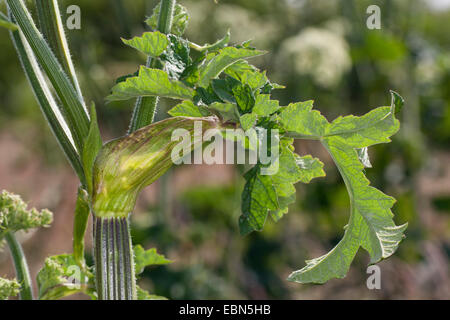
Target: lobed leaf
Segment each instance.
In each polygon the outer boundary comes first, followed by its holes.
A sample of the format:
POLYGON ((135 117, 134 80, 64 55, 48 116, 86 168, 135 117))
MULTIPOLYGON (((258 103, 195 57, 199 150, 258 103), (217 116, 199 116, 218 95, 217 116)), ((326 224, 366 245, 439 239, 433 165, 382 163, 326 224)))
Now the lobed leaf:
POLYGON ((141 65, 138 76, 128 78, 123 82, 116 84, 112 89, 112 94, 107 97, 108 101, 126 100, 143 96, 158 96, 176 99, 187 100, 193 98, 194 92, 193 90, 185 85, 181 82, 176 80, 170 80, 167 73, 161 70, 148 68, 141 65))
POLYGON ((163 265, 168 264, 173 262, 173 261, 166 259, 164 256, 157 253, 156 248, 151 248, 153 249, 146 250, 140 245, 136 245, 134 248, 134 257, 136 274, 139 274, 143 272, 145 267, 149 266, 158 265, 163 265))
MULTIPOLYGON (((364 163, 368 160, 364 154, 361 162, 361 152, 357 148, 365 148, 373 144, 389 142, 389 137, 398 131, 399 125, 394 113, 396 106, 393 99, 392 107, 380 107, 361 117, 349 116, 344 118, 340 117, 330 124, 320 121, 322 128, 316 128, 312 135, 317 135, 318 131, 324 133, 318 137, 329 152, 340 172, 349 193, 351 210, 349 222, 345 229, 344 236, 337 246, 325 255, 313 260, 309 260, 304 268, 291 274, 288 279, 292 281, 303 283, 323 283, 332 278, 341 278, 345 276, 356 253, 361 246, 370 253, 371 263, 375 263, 393 254, 404 237, 403 233, 408 225, 395 226, 391 209, 396 200, 373 187, 369 186, 370 182, 364 175, 364 163)), ((290 125, 290 130, 295 129, 287 119, 287 114, 281 113, 280 118, 285 119, 284 123, 290 125)), ((305 108, 299 105, 299 110, 307 118, 318 117, 305 114, 305 108)), ((306 129, 310 131, 293 132, 302 135, 311 134, 311 129, 306 129)), ((288 110, 291 115, 293 110, 288 110)))
POLYGON ((282 110, 280 116, 280 120, 286 131, 294 133, 294 137, 309 138, 313 139, 322 137, 326 132, 329 126, 329 124, 325 117, 322 116, 319 111, 312 110, 313 104, 313 100, 304 102, 292 103, 282 110))
POLYGON ((48 257, 45 261, 44 267, 39 271, 37 278, 39 297, 40 300, 56 300, 73 294, 82 292, 89 295, 93 298, 95 298, 94 283, 94 276, 90 271, 79 266, 72 255, 66 254, 48 257))
POLYGON ((280 153, 278 158, 275 163, 270 164, 266 169, 266 175, 261 175, 261 166, 257 165, 245 175, 247 181, 243 192, 242 213, 239 222, 241 234, 246 234, 252 231, 258 231, 262 229, 269 213, 274 220, 278 221, 282 216, 288 212, 288 206, 295 202, 295 198, 296 190, 294 186, 297 182, 309 183, 314 178, 326 176, 323 170, 323 165, 319 160, 309 156, 301 157, 295 154, 292 147, 293 140, 284 138, 280 144, 280 153), (263 198, 268 196, 268 200, 263 198))
POLYGON ((230 66, 234 63, 240 60, 249 58, 265 54, 265 52, 257 50, 245 48, 226 47, 221 49, 216 53, 210 54, 205 64, 200 67, 200 76, 198 85, 202 87, 207 87, 210 81, 220 75, 226 68, 230 66))
POLYGON ((169 42, 166 35, 163 34, 158 31, 153 32, 146 32, 140 37, 135 37, 129 40, 123 39, 122 37, 122 41, 127 45, 134 48, 148 56, 155 58, 161 56, 168 46, 169 42))

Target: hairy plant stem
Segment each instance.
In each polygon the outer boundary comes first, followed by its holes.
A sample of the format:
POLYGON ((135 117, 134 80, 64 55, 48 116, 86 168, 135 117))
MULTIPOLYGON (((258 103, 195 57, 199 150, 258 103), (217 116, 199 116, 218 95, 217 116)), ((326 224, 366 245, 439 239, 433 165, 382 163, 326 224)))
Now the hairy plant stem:
POLYGON ((21 300, 33 300, 33 296, 32 283, 29 271, 28 266, 24 253, 20 244, 17 240, 15 236, 12 232, 7 232, 5 235, 6 242, 7 241, 14 264, 17 279, 20 285, 20 291, 19 295, 21 300))
POLYGON ((77 78, 72 60, 70 54, 69 48, 65 34, 57 1, 55 0, 35 0, 38 16, 40 30, 43 34, 52 50, 59 61, 65 72, 69 77, 73 85, 81 97, 82 93, 77 78))
MULTIPOLYGON (((154 120, 155 115, 159 99, 156 97, 139 97, 136 101, 129 130, 129 134, 147 125, 151 124, 154 120)), ((174 10, 176 2, 175 0, 162 0, 161 5, 157 29, 162 33, 170 33, 172 26, 174 10)), ((156 60, 148 57, 146 65, 148 67, 161 69, 162 65, 156 60)))
POLYGON ((94 242, 94 252, 97 292, 99 300, 137 300, 134 260, 129 227, 127 218, 99 218, 94 216, 94 226, 93 230, 94 242))
POLYGON ((12 15, 35 55, 38 62, 48 77, 64 107, 64 114, 75 143, 79 152, 83 149, 84 141, 88 133, 89 125, 89 116, 86 107, 82 98, 72 84, 58 60, 41 34, 35 25, 30 13, 22 0, 6 0, 7 5, 11 11, 12 15))
MULTIPOLYGON (((54 98, 33 52, 22 32, 18 31, 10 31, 11 38, 26 76, 42 111, 52 131, 73 168, 77 174, 82 184, 85 185, 85 180, 84 173, 78 153, 70 131, 61 111, 59 106, 54 98)), ((15 22, 15 20, 10 11, 8 11, 10 20, 15 22)))

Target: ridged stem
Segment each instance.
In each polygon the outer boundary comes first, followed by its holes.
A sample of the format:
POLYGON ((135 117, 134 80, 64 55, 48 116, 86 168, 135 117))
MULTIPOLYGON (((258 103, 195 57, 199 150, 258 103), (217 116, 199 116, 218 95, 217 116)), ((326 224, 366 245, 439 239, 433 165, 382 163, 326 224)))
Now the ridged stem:
POLYGON ((17 240, 15 236, 12 232, 7 232, 5 235, 6 242, 7 241, 14 264, 17 279, 21 287, 19 295, 21 300, 33 300, 33 296, 32 283, 29 271, 28 266, 24 253, 20 244, 17 240))
POLYGON ((37 60, 47 75, 64 107, 64 114, 78 151, 82 150, 84 142, 88 132, 89 124, 89 116, 82 97, 78 93, 65 73, 64 70, 40 32, 35 25, 33 20, 29 12, 24 4, 23 0, 6 0, 8 6, 11 11, 14 18, 24 35, 35 55, 37 60))
MULTIPOLYGON (((154 120, 159 98, 151 96, 153 97, 138 97, 134 109, 129 130, 129 134, 147 125, 151 124, 154 120)), ((162 33, 170 33, 172 26, 174 10, 176 2, 175 0, 162 0, 158 21, 157 29, 162 33)), ((150 57, 148 57, 146 65, 148 67, 156 68, 160 69, 162 66, 155 60, 150 57)))
MULTIPOLYGON (((54 98, 42 72, 34 54, 23 34, 21 31, 10 31, 11 38, 26 76, 42 111, 52 131, 83 185, 85 180, 84 173, 78 153, 69 128, 61 112, 60 108, 54 98)), ((14 18, 9 11, 9 16, 10 20, 15 22, 14 18)))
POLYGON ((81 90, 78 81, 70 54, 69 48, 65 34, 57 1, 55 0, 35 0, 38 15, 40 31, 42 32, 49 45, 66 73, 80 96, 82 96, 81 90))
POLYGON ((128 218, 102 218, 94 217, 94 226, 93 230, 94 236, 94 248, 95 266, 97 291, 99 300, 134 300, 137 298, 136 293, 136 283, 134 263, 134 259, 128 222, 128 218))

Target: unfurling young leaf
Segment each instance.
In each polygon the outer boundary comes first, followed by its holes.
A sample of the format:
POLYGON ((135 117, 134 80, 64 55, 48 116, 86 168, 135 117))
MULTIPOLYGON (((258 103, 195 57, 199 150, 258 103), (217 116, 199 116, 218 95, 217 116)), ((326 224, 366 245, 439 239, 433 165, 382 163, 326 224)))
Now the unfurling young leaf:
MULTIPOLYGON (((174 10, 174 14, 172 23, 172 27, 169 33, 179 36, 183 35, 188 23, 189 17, 186 8, 181 5, 176 3, 174 10)), ((158 26, 158 20, 161 6, 160 2, 154 9, 151 17, 146 20, 147 25, 148 25, 154 30, 156 30, 158 26)))

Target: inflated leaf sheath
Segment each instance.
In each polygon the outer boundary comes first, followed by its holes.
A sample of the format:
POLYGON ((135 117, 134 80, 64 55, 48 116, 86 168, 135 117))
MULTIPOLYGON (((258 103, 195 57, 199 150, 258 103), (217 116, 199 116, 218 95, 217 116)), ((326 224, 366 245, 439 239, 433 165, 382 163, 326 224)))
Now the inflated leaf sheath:
POLYGON ((215 117, 198 118, 174 117, 150 125, 122 138, 114 140, 104 145, 98 156, 94 165, 94 177, 93 206, 94 214, 98 217, 125 217, 133 210, 137 196, 142 189, 152 183, 162 175, 172 166, 173 162, 171 155, 173 148, 181 142, 177 140, 172 141, 172 134, 175 129, 186 129, 191 135, 188 146, 184 146, 190 150, 200 143, 201 135, 194 135, 195 122, 201 123, 202 134, 206 130, 218 127, 220 121, 215 117))

